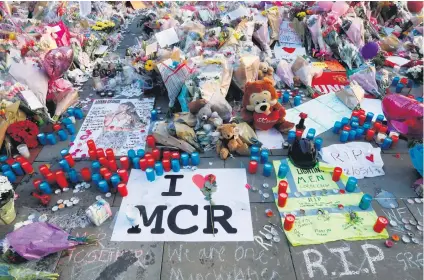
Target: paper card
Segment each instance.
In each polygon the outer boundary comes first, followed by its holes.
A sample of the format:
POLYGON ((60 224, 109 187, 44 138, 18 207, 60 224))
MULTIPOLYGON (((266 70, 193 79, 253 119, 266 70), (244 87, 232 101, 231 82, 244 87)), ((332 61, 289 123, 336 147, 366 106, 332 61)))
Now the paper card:
POLYGON ((174 44, 179 42, 179 39, 174 27, 172 27, 170 28, 165 30, 157 33, 155 34, 157 41, 159 44, 161 48, 165 48, 166 46, 170 46, 174 44))
POLYGON ((256 130, 256 134, 259 141, 263 144, 262 148, 271 149, 281 149, 283 148, 284 138, 280 132, 274 128, 272 128, 272 129, 264 131, 260 130, 256 130))
POLYGON ((44 108, 43 104, 42 104, 31 90, 23 90, 25 91, 20 91, 20 92, 23 96, 31 110, 43 109, 44 108))
POLYGON ((153 43, 146 46, 146 56, 150 56, 149 55, 154 53, 157 52, 158 48, 158 42, 153 42, 153 43))
POLYGON ((246 16, 246 17, 249 16, 249 11, 243 6, 238 6, 240 7, 233 11, 232 11, 227 14, 230 19, 233 20, 237 19, 238 18, 246 16))
POLYGON ((293 45, 302 46, 302 42, 299 36, 293 28, 292 23, 289 21, 282 21, 280 26, 279 35, 279 42, 282 44, 288 44, 293 45))
POLYGON ((396 56, 390 56, 385 59, 401 67, 411 61, 402 57, 396 56))

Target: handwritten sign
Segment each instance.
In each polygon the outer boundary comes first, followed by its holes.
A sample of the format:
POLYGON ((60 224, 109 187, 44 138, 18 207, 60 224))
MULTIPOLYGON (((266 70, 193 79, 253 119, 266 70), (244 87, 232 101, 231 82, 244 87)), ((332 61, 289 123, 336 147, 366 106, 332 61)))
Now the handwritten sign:
POLYGON ((105 149, 110 148, 114 150, 116 156, 121 156, 126 155, 129 149, 144 149, 150 123, 150 113, 153 108, 154 98, 145 98, 140 100, 134 99, 107 99, 95 100, 80 129, 70 149, 70 153, 76 158, 81 158, 88 157, 88 149, 86 143, 90 139, 94 140, 97 147, 105 149))
POLYGON ((336 183, 332 179, 331 174, 323 172, 319 169, 318 165, 314 168, 308 169, 304 169, 296 168, 289 160, 288 164, 293 175, 294 181, 297 186, 297 190, 300 192, 307 191, 337 189, 338 187, 336 183))
POLYGON ((293 30, 292 23, 289 21, 282 21, 280 26, 279 37, 279 42, 282 44, 286 44, 302 46, 302 42, 301 39, 294 29, 293 30))
POLYGON ((384 163, 381 157, 381 149, 372 147, 371 143, 361 142, 350 142, 352 143, 341 144, 337 144, 326 147, 321 150, 322 160, 333 166, 338 166, 342 168, 345 175, 354 177, 358 179, 361 179, 365 177, 373 177, 385 175, 383 168, 384 163))
POLYGON ((123 198, 112 236, 112 241, 185 241, 189 242, 202 241, 253 241, 253 235, 248 192, 245 186, 247 182, 245 169, 198 169, 195 173, 190 170, 182 170, 176 173, 172 172, 156 178, 152 183, 147 180, 145 172, 133 169, 127 186, 129 195, 123 198), (208 174, 212 174, 216 176, 217 189, 212 194, 212 203, 206 200, 204 193, 200 190, 203 185, 199 180, 208 174), (131 224, 127 217, 128 209, 139 209, 138 225, 131 224))

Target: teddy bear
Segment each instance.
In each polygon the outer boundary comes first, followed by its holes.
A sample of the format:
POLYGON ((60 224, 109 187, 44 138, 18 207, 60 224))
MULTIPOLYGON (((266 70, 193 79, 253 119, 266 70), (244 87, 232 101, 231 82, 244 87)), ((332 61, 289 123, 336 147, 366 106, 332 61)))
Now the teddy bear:
POLYGON ((263 80, 266 77, 273 82, 273 86, 275 86, 276 83, 273 76, 274 70, 267 62, 260 62, 259 67, 258 74, 258 78, 259 80, 263 80))
POLYGON ((210 104, 208 103, 203 106, 198 112, 196 116, 197 120, 196 127, 195 125, 195 130, 202 128, 205 124, 209 124, 215 126, 213 127, 217 127, 223 124, 223 120, 222 119, 216 111, 212 112, 212 108, 210 104))
POLYGON ((188 104, 189 109, 192 114, 197 115, 197 119, 205 121, 209 119, 204 117, 209 115, 216 111, 219 116, 225 123, 229 122, 232 116, 232 108, 230 104, 226 101, 224 97, 217 97, 212 100, 208 102, 204 99, 200 99, 193 101, 188 104))
POLYGON ((247 82, 245 86, 245 90, 242 101, 242 110, 241 115, 244 120, 249 123, 253 123, 253 128, 260 130, 268 130, 274 127, 281 132, 286 133, 294 127, 294 123, 285 120, 286 111, 282 105, 278 103, 278 96, 271 80, 266 77, 264 79, 252 82, 247 82))
POLYGON ((230 154, 235 152, 240 155, 249 155, 249 148, 247 144, 243 142, 239 136, 237 125, 238 124, 233 123, 229 124, 224 124, 218 127, 217 130, 220 134, 220 137, 216 144, 216 150, 222 160, 227 159, 230 154))

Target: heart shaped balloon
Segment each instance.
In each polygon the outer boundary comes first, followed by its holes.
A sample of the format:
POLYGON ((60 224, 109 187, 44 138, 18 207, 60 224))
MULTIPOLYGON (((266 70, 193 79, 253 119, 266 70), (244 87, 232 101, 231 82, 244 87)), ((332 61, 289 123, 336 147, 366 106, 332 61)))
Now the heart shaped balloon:
POLYGON ((61 47, 54 49, 50 50, 45 56, 43 63, 44 68, 46 72, 50 79, 55 80, 62 76, 70 67, 73 59, 73 51, 71 47, 63 46, 65 47, 61 47))

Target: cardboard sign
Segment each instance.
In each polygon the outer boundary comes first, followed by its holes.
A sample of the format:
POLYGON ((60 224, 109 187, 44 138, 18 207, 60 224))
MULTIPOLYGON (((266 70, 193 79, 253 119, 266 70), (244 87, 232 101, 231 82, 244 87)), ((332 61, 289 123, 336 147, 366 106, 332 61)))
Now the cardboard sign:
POLYGON ((149 182, 144 171, 133 169, 127 187, 129 195, 123 198, 112 236, 111 241, 180 241, 189 242, 208 241, 212 242, 231 241, 253 241, 253 233, 249 200, 248 190, 245 186, 247 182, 245 169, 198 169, 194 171, 183 169, 179 172, 164 173, 164 176, 157 176, 154 182, 149 182), (215 175, 217 188, 211 195, 211 203, 206 199, 202 189, 205 182, 203 177, 209 174, 215 175), (137 209, 138 216, 134 217, 134 209, 137 209), (130 221, 126 216, 130 214, 130 221))
POLYGON ((292 23, 289 21, 282 21, 280 26, 279 37, 279 42, 282 44, 288 44, 293 45, 302 46, 302 42, 299 36, 294 29, 293 30, 292 23))

